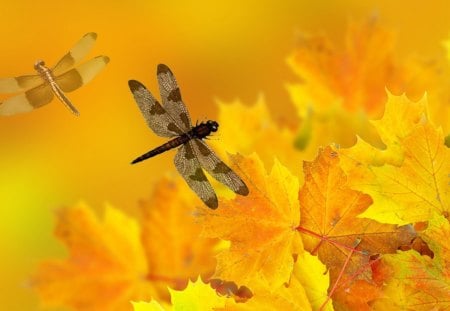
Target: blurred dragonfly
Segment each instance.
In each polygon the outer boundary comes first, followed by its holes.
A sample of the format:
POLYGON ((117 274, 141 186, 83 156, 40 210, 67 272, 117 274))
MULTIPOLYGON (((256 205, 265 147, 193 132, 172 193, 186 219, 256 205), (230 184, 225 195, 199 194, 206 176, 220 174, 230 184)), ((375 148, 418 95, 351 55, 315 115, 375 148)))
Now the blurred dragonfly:
POLYGON ((4 78, 0 79, 0 93, 22 93, 7 99, 0 103, 0 115, 12 115, 31 111, 44 105, 50 103, 55 95, 74 115, 79 115, 78 111, 64 93, 74 91, 91 80, 104 68, 109 61, 109 58, 105 56, 98 56, 81 65, 74 68, 74 65, 87 55, 93 46, 97 37, 96 33, 88 33, 80 39, 72 49, 51 69, 45 66, 44 61, 39 60, 35 63, 34 68, 38 74, 22 76, 11 78, 4 78))
POLYGON ((157 76, 162 102, 162 106, 140 82, 133 80, 129 80, 129 87, 149 127, 158 135, 164 137, 174 137, 170 141, 150 151, 135 159, 132 164, 139 162, 169 150, 180 146, 174 160, 175 166, 190 187, 208 207, 214 209, 218 207, 218 202, 215 192, 203 172, 202 168, 219 181, 238 194, 244 196, 249 193, 248 188, 239 176, 221 160, 217 156, 214 151, 202 140, 218 129, 218 123, 211 120, 192 126, 188 110, 182 100, 180 90, 173 74, 166 65, 160 64, 157 68, 157 76))

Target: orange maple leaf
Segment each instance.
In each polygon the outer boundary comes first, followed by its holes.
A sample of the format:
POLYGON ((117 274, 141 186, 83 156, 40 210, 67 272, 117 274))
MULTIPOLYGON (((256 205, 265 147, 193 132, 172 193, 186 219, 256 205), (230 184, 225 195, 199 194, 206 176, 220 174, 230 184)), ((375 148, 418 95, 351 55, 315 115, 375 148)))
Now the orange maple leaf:
POLYGON ((232 157, 235 169, 243 178, 250 190, 250 194, 246 197, 238 196, 232 200, 221 200, 219 209, 213 210, 202 208, 198 213, 203 226, 203 236, 230 241, 230 248, 218 254, 216 272, 214 277, 225 280, 232 280, 238 284, 247 286, 251 289, 253 284, 262 280, 275 287, 288 282, 294 265, 293 254, 299 254, 302 250, 300 236, 296 230, 300 219, 299 206, 297 195, 299 187, 299 181, 285 168, 276 160, 271 172, 267 174, 261 161, 255 153, 249 157, 237 156, 232 157))
POLYGON ((149 201, 143 201, 141 205, 144 212, 142 219, 142 231, 137 222, 114 208, 106 207, 104 221, 98 219, 94 213, 83 203, 60 211, 57 227, 55 234, 69 249, 69 258, 61 260, 48 260, 41 264, 33 280, 33 284, 45 305, 58 306, 68 306, 81 310, 131 310, 130 300, 149 300, 153 297, 162 301, 169 299, 168 286, 179 289, 186 285, 190 278, 196 278, 200 275, 212 275, 215 265, 214 255, 216 252, 217 240, 199 238, 201 227, 197 225, 192 215, 195 204, 202 204, 189 189, 183 190, 181 179, 163 179, 156 185, 154 194, 149 201))
POLYGON ((355 134, 372 145, 382 149, 383 145, 369 119, 378 119, 382 115, 387 97, 386 88, 395 94, 404 94, 415 100, 422 98, 425 91, 428 92, 430 103, 429 112, 432 121, 443 127, 445 133, 449 133, 450 91, 449 84, 450 76, 447 64, 433 60, 424 61, 413 56, 403 57, 400 62, 394 55, 395 39, 393 33, 380 26, 376 19, 373 18, 361 23, 350 22, 347 32, 343 48, 339 49, 331 40, 324 36, 305 36, 301 38, 297 48, 288 59, 288 63, 292 69, 301 79, 301 83, 289 84, 288 89, 302 122, 297 139, 297 144, 302 150, 311 145, 312 149, 335 142, 347 148, 355 143, 355 134))
POLYGON ((142 240, 147 259, 148 269, 147 278, 155 284, 160 283, 160 291, 167 294, 167 286, 177 290, 185 287, 189 279, 194 280, 200 275, 207 277, 213 274, 216 262, 214 258, 218 241, 215 239, 199 238, 201 230, 194 217, 195 207, 203 204, 193 192, 185 186, 184 181, 179 178, 174 179, 164 178, 157 185, 151 198, 140 203, 143 214, 142 225, 142 240))
POLYGON ((85 204, 81 203, 72 207, 60 210, 55 234, 68 247, 69 257, 65 260, 48 260, 40 264, 39 268, 33 280, 33 284, 45 306, 69 306, 78 310, 92 311, 99 310, 131 310, 129 300, 132 298, 136 300, 149 300, 155 292, 152 286, 146 281, 147 267, 144 251, 140 242, 139 228, 136 222, 110 206, 105 209, 104 220, 100 221, 93 212, 85 204))
MULTIPOLYGON (((304 162, 305 183, 299 193, 302 218, 298 229, 302 234, 305 249, 313 253, 317 253, 320 259, 327 265, 331 273, 331 283, 336 284, 341 279, 343 274, 348 278, 371 280, 370 257, 376 254, 392 253, 397 250, 400 245, 408 244, 414 235, 412 228, 408 227, 399 228, 394 225, 381 224, 373 220, 357 217, 372 204, 372 200, 369 195, 349 188, 346 175, 339 165, 339 155, 328 146, 319 152, 319 154, 314 162, 304 162)), ((345 288, 340 282, 341 290, 345 288)))
POLYGON ((394 42, 394 36, 388 31, 382 28, 374 17, 363 23, 350 23, 345 40, 345 47, 343 51, 339 51, 327 37, 323 36, 302 37, 298 47, 288 60, 290 66, 307 84, 295 86, 299 88, 306 88, 306 93, 312 97, 318 110, 340 100, 347 111, 357 111, 361 108, 374 118, 383 111, 383 104, 386 98, 385 88, 393 79, 393 70, 395 70, 395 63, 393 58, 394 42))
POLYGON ((382 114, 386 97, 385 89, 386 85, 397 84, 396 65, 393 56, 394 36, 379 25, 373 17, 364 23, 351 23, 347 32, 344 51, 338 50, 329 39, 324 36, 313 36, 301 38, 298 47, 288 59, 288 63, 292 69, 300 78, 302 83, 290 84, 288 88, 299 115, 300 119, 303 123, 299 138, 305 135, 305 125, 310 124, 309 139, 315 149, 321 145, 327 145, 331 143, 338 143, 346 147, 353 145, 357 134, 375 146, 382 146, 372 125, 368 122, 368 118, 377 118, 382 114))

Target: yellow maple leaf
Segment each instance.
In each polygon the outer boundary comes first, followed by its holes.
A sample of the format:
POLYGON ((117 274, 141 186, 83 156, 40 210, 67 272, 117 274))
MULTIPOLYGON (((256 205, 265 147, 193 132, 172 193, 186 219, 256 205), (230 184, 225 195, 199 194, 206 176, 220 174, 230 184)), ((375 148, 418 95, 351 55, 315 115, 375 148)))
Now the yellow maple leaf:
POLYGON ((213 288, 208 284, 203 283, 203 282, 200 278, 194 282, 189 282, 188 286, 184 290, 180 291, 170 290, 171 296, 171 300, 174 311, 196 311, 211 310, 218 309, 224 307, 227 298, 219 296, 213 288))
POLYGON ((58 222, 55 234, 69 248, 69 257, 65 260, 47 260, 41 264, 33 280, 33 284, 40 296, 44 305, 49 306, 69 306, 78 310, 130 310, 129 299, 142 300, 149 299, 155 293, 153 287, 146 281, 147 265, 143 248, 141 244, 139 228, 136 222, 110 206, 106 207, 103 221, 99 220, 93 212, 82 202, 70 208, 61 209, 58 214, 58 222))
MULTIPOLYGON (((325 267, 318 258, 305 252, 298 256, 298 257, 293 269, 289 283, 274 288, 263 282, 257 282, 252 289, 253 296, 244 303, 236 303, 232 300, 228 300, 224 309, 228 311, 239 311, 262 310, 266 311, 273 310, 318 310, 326 299, 329 282, 329 277, 328 273, 324 273, 325 267)), ((322 310, 331 311, 333 308, 331 302, 323 306, 322 310)))
POLYGON ((301 160, 301 154, 295 149, 293 144, 294 138, 294 133, 287 128, 282 128, 278 126, 272 118, 264 99, 261 95, 255 104, 249 106, 243 104, 237 100, 230 103, 226 103, 218 101, 219 112, 217 121, 220 127, 218 136, 218 140, 210 140, 209 143, 225 160, 227 153, 235 154, 238 153, 246 155, 256 152, 267 166, 273 165, 274 150, 276 150, 278 159, 289 168, 294 171, 297 169, 301 160))
POLYGON ((401 144, 401 140, 408 136, 415 127, 425 116, 427 105, 427 98, 423 97, 419 102, 413 102, 404 95, 400 96, 391 95, 388 91, 388 99, 383 117, 379 120, 375 120, 371 121, 385 146, 383 149, 377 148, 363 140, 359 139, 355 145, 347 149, 342 149, 338 152, 344 157, 343 166, 347 173, 354 166, 359 166, 362 164, 368 164, 378 166, 387 163, 398 166, 402 164, 404 159, 404 153, 401 144), (345 160, 351 160, 350 162, 345 160))
POLYGON ((293 254, 301 253, 302 249, 300 237, 296 229, 300 220, 299 207, 297 196, 299 185, 298 179, 276 160, 271 172, 267 174, 261 161, 255 153, 249 157, 237 156, 232 157, 235 169, 243 178, 250 190, 250 194, 246 197, 238 196, 232 200, 224 200, 220 202, 220 208, 216 210, 211 210, 203 208, 198 212, 203 228, 203 236, 230 241, 230 248, 218 254, 215 277, 225 280, 230 280, 250 288, 256 279, 261 279, 276 287, 288 281, 292 271, 294 263, 293 254))
MULTIPOLYGON (((323 304, 327 297, 327 292, 330 282, 329 271, 325 272, 326 268, 318 258, 306 252, 299 255, 293 271, 293 278, 297 279, 302 285, 304 289, 313 310, 319 310, 323 304)), ((328 311, 333 310, 333 306, 331 302, 327 304, 320 310, 328 311)))
POLYGON ((132 302, 133 308, 134 311, 163 311, 169 309, 164 309, 157 301, 153 300, 150 302, 132 302))
POLYGON ((383 264, 386 265, 390 272, 388 279, 384 280, 385 284, 383 292, 385 294, 373 304, 373 310, 415 310, 419 311, 438 310, 446 310, 450 307, 450 303, 449 299, 450 295, 450 249, 448 243, 448 238, 450 234, 450 226, 448 220, 439 215, 433 215, 429 222, 429 226, 422 235, 429 245, 435 255, 433 259, 427 256, 423 256, 412 250, 384 256, 382 260, 383 264))
POLYGON ((387 164, 379 167, 369 167, 363 177, 352 187, 370 194, 374 201, 373 206, 360 216, 366 217, 387 223, 400 224, 405 224, 428 220, 435 213, 448 216, 450 212, 450 191, 448 175, 450 171, 450 150, 444 144, 444 138, 441 129, 437 129, 425 120, 423 124, 419 124, 404 138, 400 140, 404 155, 404 160, 401 166, 396 166, 387 164))
POLYGON ((228 298, 218 295, 214 289, 210 285, 205 283, 199 278, 195 282, 190 281, 185 289, 181 290, 174 290, 169 288, 171 299, 171 305, 163 307, 162 305, 155 300, 148 302, 133 302, 134 311, 162 311, 166 310, 181 311, 196 311, 217 310, 223 308, 228 298))

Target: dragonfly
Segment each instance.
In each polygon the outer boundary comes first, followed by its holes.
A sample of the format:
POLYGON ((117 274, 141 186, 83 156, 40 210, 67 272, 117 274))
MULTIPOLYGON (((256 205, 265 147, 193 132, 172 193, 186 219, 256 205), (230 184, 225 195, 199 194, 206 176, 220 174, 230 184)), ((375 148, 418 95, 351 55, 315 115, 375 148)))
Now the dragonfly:
POLYGON ((42 60, 36 61, 34 65, 37 74, 20 76, 9 78, 0 78, 0 93, 21 93, 8 98, 0 103, 0 115, 13 115, 30 111, 43 106, 51 102, 55 95, 74 115, 79 115, 79 111, 76 108, 66 96, 65 93, 74 91, 90 81, 108 64, 109 60, 108 56, 98 56, 76 67, 73 66, 87 55, 93 46, 97 37, 96 33, 91 32, 83 36, 59 61, 52 69, 48 68, 42 60))
POLYGON ((217 197, 203 170, 204 169, 217 180, 225 185, 237 194, 244 196, 248 195, 249 191, 245 183, 230 167, 226 165, 203 140, 218 130, 218 122, 211 120, 193 126, 187 108, 181 99, 181 93, 174 75, 170 69, 164 64, 159 64, 157 68, 157 78, 162 101, 162 105, 157 101, 144 85, 135 80, 129 80, 129 87, 140 110, 147 124, 153 132, 159 136, 173 138, 164 144, 140 156, 130 163, 134 164, 155 156, 171 149, 179 147, 174 159, 175 166, 188 185, 209 208, 214 209, 218 207, 217 197))

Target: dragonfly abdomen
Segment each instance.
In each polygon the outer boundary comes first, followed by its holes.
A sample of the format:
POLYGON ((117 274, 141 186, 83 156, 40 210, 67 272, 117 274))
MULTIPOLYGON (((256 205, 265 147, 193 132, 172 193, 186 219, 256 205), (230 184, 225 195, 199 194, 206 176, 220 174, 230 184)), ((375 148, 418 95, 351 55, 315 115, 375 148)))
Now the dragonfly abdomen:
POLYGON ((131 164, 134 164, 155 156, 169 150, 177 147, 189 141, 191 138, 188 134, 184 134, 177 137, 154 149, 153 149, 146 153, 140 156, 131 162, 131 164))

